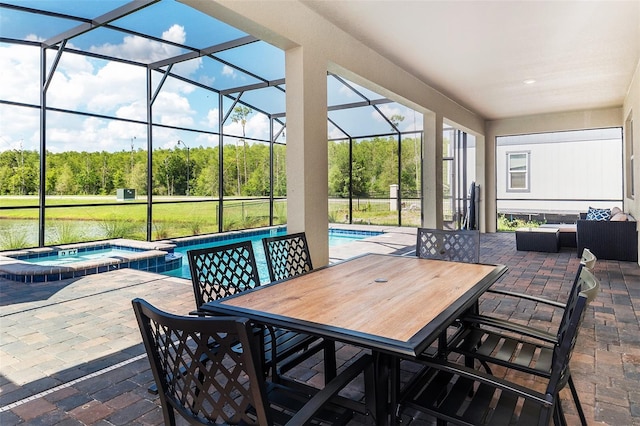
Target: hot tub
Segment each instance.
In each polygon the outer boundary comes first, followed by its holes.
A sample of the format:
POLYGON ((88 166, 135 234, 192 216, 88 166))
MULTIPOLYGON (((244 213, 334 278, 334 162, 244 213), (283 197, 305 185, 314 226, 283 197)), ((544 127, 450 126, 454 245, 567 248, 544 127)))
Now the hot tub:
POLYGON ((14 281, 27 283, 46 282, 79 277, 118 269, 129 268, 151 272, 162 273, 182 266, 182 255, 174 252, 175 244, 164 242, 146 242, 123 239, 116 239, 104 241, 72 244, 68 245, 0 252, 0 277, 14 281))

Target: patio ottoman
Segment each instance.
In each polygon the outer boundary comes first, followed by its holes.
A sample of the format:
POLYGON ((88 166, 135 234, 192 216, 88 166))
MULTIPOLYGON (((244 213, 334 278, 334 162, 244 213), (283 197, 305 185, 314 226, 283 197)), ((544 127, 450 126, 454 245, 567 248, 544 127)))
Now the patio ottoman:
POLYGON ((559 231, 559 240, 560 248, 568 247, 571 248, 577 248, 577 237, 576 239, 577 225, 575 224, 543 224, 539 226, 542 228, 549 228, 553 229, 557 228, 559 231))
POLYGON ((559 228, 518 228, 516 231, 516 247, 518 251, 559 252, 559 228))

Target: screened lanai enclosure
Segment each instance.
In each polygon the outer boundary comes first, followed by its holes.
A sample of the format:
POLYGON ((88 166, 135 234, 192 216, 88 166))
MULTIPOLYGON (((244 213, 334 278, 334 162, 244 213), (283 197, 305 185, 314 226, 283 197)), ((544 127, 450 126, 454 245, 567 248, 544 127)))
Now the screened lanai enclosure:
MULTIPOLYGON (((0 250, 122 237, 151 241, 176 237, 287 224, 286 145, 294 143, 286 135, 286 91, 284 51, 174 0, 112 1, 12 1, 0 3, 0 44, 3 78, 0 82, 0 250)), ((421 221, 422 114, 336 75, 327 74, 329 222, 419 226, 421 221)), ((454 175, 446 176, 458 190, 446 193, 445 211, 466 208, 458 202, 466 197, 454 175)), ((445 147, 454 139, 454 129, 445 130, 445 147)), ((455 169, 445 167, 445 175, 455 169)), ((456 170, 467 170, 458 163, 456 170)))

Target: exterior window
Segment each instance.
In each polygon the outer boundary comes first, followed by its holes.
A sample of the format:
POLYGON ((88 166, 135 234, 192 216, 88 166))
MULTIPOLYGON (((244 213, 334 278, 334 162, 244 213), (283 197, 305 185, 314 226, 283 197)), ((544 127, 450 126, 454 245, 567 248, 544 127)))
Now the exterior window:
POLYGON ((507 153, 507 168, 508 172, 507 191, 529 191, 529 152, 517 152, 512 153, 507 153))

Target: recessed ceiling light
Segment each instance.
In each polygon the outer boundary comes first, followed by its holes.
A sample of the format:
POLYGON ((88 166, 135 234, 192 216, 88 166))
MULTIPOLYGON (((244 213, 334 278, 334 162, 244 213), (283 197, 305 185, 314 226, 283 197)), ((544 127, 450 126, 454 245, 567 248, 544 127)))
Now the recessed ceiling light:
POLYGON ((524 80, 523 83, 527 85, 533 84, 537 81, 533 79, 526 79, 528 80, 524 80))

